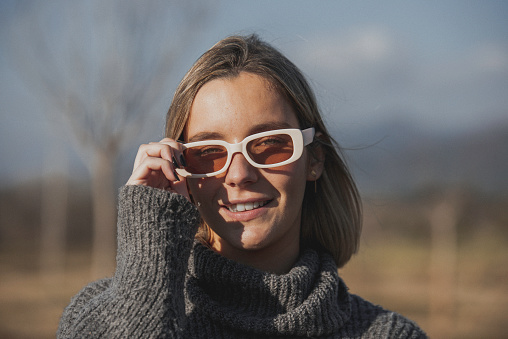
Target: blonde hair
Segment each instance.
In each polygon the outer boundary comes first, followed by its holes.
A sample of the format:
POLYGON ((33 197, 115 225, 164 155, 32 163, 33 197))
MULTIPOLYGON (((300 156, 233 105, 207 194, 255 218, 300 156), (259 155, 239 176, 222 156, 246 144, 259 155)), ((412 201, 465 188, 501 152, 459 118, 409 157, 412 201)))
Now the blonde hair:
MULTIPOLYGON (((292 106, 301 128, 315 127, 316 133, 315 141, 307 147, 311 154, 315 156, 314 148, 321 147, 324 158, 316 161, 324 161, 324 170, 317 182, 307 182, 302 208, 301 241, 303 245, 323 248, 332 254, 338 267, 342 267, 358 249, 362 223, 362 212, 361 201, 357 188, 341 155, 341 149, 328 132, 323 122, 313 93, 305 78, 296 66, 277 50, 254 35, 247 36, 232 36, 222 40, 202 55, 183 78, 176 91, 166 118, 166 137, 183 140, 183 133, 194 98, 201 87, 213 79, 238 76, 242 72, 248 72, 262 76, 270 81, 292 106)), ((210 232, 207 225, 203 222, 199 233, 202 238, 208 239, 210 232)))

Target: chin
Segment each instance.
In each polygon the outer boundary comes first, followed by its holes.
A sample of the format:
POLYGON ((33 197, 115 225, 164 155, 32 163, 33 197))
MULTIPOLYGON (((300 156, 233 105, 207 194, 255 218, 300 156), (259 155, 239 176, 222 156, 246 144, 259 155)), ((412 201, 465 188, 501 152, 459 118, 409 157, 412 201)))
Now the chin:
POLYGON ((241 247, 246 250, 260 250, 266 247, 267 241, 268 240, 264 237, 260 237, 256 235, 242 235, 241 242, 241 247))

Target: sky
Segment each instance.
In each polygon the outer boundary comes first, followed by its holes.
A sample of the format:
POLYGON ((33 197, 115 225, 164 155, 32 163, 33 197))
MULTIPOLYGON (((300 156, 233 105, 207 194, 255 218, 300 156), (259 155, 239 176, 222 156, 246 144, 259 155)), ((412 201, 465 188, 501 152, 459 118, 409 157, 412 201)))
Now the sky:
MULTIPOLYGON (((230 0, 202 3, 208 14, 202 23, 196 23, 196 30, 185 47, 176 69, 167 85, 167 94, 161 97, 155 121, 162 122, 176 84, 199 55, 227 35, 256 33, 279 49, 303 71, 314 88, 324 116, 331 130, 343 133, 341 141, 353 143, 364 137, 366 142, 373 141, 360 133, 374 126, 396 120, 408 122, 424 130, 440 133, 464 133, 506 122, 508 118, 508 3, 504 1, 309 1, 295 0, 261 1, 230 0)), ((0 185, 26 180, 59 166, 58 158, 48 156, 47 150, 59 143, 73 145, 68 134, 56 132, 54 121, 41 111, 49 109, 29 88, 13 66, 11 48, 24 41, 12 42, 16 35, 11 28, 23 18, 24 12, 16 6, 17 0, 0 2, 0 150, 2 157, 0 168, 0 185)), ((135 149, 139 143, 160 139, 162 132, 161 123, 154 123, 147 132, 126 148, 135 149)), ((63 151, 81 176, 86 160, 74 155, 76 146, 64 146, 63 151)), ((60 20, 51 23, 55 32, 61 31, 60 20)), ((54 11, 55 1, 47 0, 48 12, 54 11)), ((125 164, 132 162, 131 153, 127 152, 125 164)), ((29 5, 32 1, 17 2, 29 5)))

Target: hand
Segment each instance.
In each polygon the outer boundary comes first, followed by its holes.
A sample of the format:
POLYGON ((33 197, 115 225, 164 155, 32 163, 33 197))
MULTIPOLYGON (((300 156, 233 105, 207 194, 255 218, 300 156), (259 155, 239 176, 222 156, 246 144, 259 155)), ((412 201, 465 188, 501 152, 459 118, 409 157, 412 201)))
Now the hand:
POLYGON ((126 185, 143 185, 166 190, 180 194, 184 196, 190 201, 190 199, 185 180, 185 178, 178 176, 175 170, 176 167, 181 167, 184 160, 182 156, 181 144, 172 139, 166 138, 158 142, 154 142, 140 146, 135 160, 132 174, 126 185))

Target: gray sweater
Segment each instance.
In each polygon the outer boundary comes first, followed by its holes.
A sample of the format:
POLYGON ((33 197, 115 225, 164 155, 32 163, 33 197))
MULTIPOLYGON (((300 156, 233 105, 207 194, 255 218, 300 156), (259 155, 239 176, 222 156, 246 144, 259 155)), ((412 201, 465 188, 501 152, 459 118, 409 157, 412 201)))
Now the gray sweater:
POLYGON ((72 299, 61 317, 57 338, 296 338, 426 338, 424 332, 414 323, 398 314, 374 305, 350 293, 338 274, 331 255, 312 249, 304 249, 290 273, 279 275, 263 272, 227 259, 193 239, 200 219, 195 207, 182 196, 143 186, 124 186, 120 192, 119 203, 117 268, 113 277, 89 284, 72 299))

